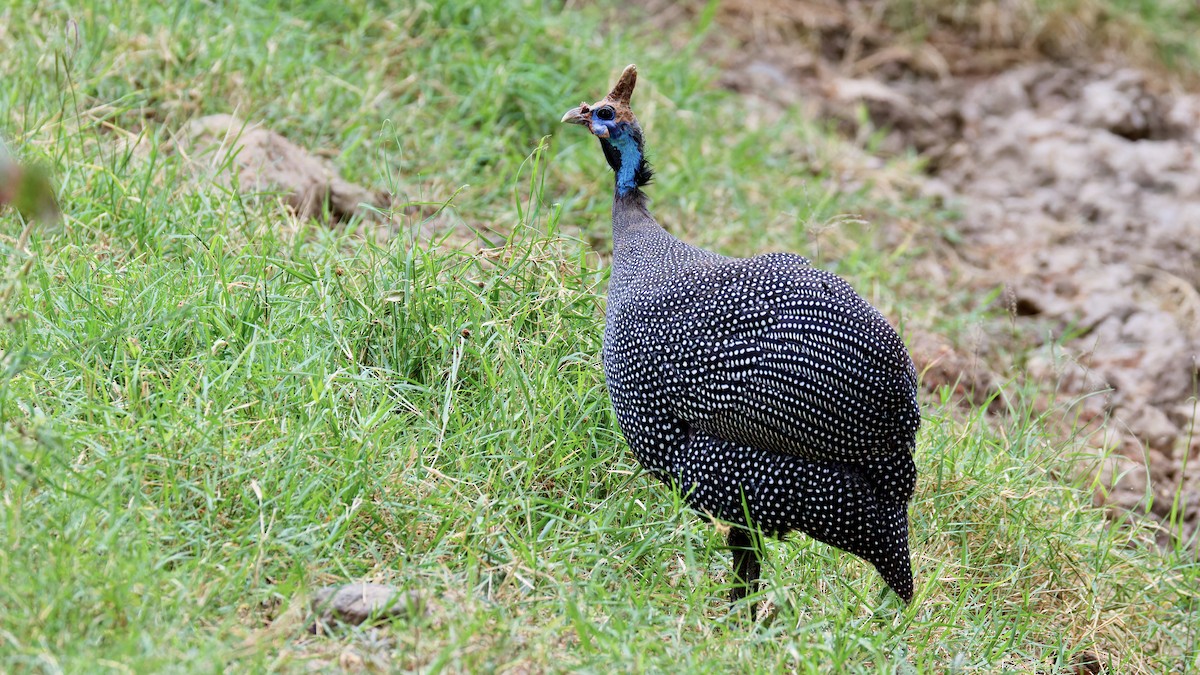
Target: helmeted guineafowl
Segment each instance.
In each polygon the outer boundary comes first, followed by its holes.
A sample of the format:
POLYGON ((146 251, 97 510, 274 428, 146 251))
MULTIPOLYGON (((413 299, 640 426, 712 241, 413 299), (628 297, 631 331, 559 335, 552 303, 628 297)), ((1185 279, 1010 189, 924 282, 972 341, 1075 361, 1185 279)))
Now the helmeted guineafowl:
POLYGON ((725 257, 681 242, 663 229, 650 213, 641 187, 652 179, 644 156, 642 131, 628 103, 636 82, 636 68, 631 64, 605 99, 569 110, 561 121, 586 126, 597 137, 616 178, 612 211, 613 259, 602 348, 606 382, 621 430, 641 465, 659 479, 679 489, 692 509, 732 524, 728 541, 734 556, 734 602, 757 587, 761 558, 758 532, 777 537, 796 530, 872 562, 893 591, 911 602, 913 586, 908 544, 907 504, 913 493, 917 473, 912 456, 920 420, 914 366, 899 336, 882 315, 835 275, 813 268, 804 257, 776 252, 745 259, 725 257))

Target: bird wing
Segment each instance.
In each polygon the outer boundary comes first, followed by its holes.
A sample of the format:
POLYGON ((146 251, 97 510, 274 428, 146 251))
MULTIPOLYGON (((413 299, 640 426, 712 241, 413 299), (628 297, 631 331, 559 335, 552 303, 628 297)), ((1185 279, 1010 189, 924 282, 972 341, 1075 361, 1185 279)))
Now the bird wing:
POLYGON ((812 268, 803 257, 784 254, 772 254, 687 271, 687 276, 704 277, 670 285, 644 306, 642 322, 643 350, 650 355, 670 409, 680 418, 717 437, 755 447, 831 461, 855 461, 911 448, 919 422, 915 370, 902 341, 884 317, 835 275, 812 268))

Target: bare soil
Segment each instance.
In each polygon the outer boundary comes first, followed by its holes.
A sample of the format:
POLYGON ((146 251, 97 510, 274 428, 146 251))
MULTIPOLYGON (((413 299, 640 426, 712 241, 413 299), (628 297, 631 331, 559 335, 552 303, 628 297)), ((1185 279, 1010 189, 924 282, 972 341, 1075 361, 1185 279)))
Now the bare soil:
POLYGON ((334 221, 347 220, 357 213, 369 218, 390 205, 390 196, 383 192, 373 192, 345 180, 324 162, 278 133, 255 124, 250 124, 230 115, 218 114, 194 119, 180 135, 176 148, 187 156, 197 174, 218 179, 245 192, 278 194, 299 218, 322 218, 326 213, 334 221), (366 206, 374 207, 377 211, 367 210, 366 206))
MULTIPOLYGON (((1171 535, 1188 540, 1200 524, 1200 410, 1196 404, 1200 363, 1200 97, 1173 80, 1090 43, 1086 17, 1050 17, 1072 30, 1055 31, 1004 4, 982 3, 977 13, 958 18, 935 17, 923 41, 896 34, 872 4, 818 1, 735 0, 722 5, 712 51, 724 66, 723 85, 744 95, 753 109, 776 117, 799 110, 837 122, 852 138, 885 129, 881 153, 920 152, 928 170, 918 189, 961 214, 952 233, 936 235, 942 255, 924 265, 956 266, 955 274, 982 292, 1003 286, 1002 304, 1026 338, 1021 350, 1001 349, 1003 340, 986 340, 968 350, 930 332, 912 332, 912 351, 927 385, 952 385, 973 405, 991 402, 1003 372, 1035 380, 1057 393, 1058 426, 1064 437, 1102 461, 1081 464, 1097 478, 1097 501, 1158 518, 1167 541, 1171 535)), ((653 10, 662 22, 691 18, 689 10, 666 4, 653 10)))

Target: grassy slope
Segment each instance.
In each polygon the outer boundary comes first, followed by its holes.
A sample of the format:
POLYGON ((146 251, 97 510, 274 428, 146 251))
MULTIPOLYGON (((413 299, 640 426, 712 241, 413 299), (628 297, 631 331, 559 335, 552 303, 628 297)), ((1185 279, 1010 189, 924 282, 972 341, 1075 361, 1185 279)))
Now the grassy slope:
POLYGON ((635 467, 609 413, 598 357, 604 273, 589 245, 558 234, 563 229, 603 242, 610 180, 594 142, 572 128, 535 153, 565 107, 600 96, 621 65, 638 59, 644 77, 636 100, 661 177, 653 191, 662 219, 697 242, 740 254, 768 248, 813 251, 892 316, 927 324, 961 300, 938 288, 914 302, 888 291, 904 276, 905 248, 874 248, 888 230, 926 218, 921 204, 842 187, 849 149, 803 121, 748 131, 737 102, 711 89, 703 61, 663 36, 612 23, 611 10, 559 11, 515 0, 485 11, 452 2, 386 12, 367 2, 197 6, 166 12, 147 2, 110 16, 105 3, 78 3, 72 15, 18 0, 0 19, 0 127, 21 156, 50 161, 60 178, 66 222, 27 231, 11 212, 0 216, 0 316, 0 671, 302 669, 308 663, 461 670, 865 670, 1057 670, 1083 648, 1097 650, 1122 673, 1196 667, 1196 566, 1148 545, 1146 532, 1108 527, 1086 493, 1054 480, 1063 460, 1032 418, 997 429, 930 399, 918 450, 923 476, 912 511, 919 600, 907 610, 879 596, 879 578, 858 560, 801 537, 772 547, 769 594, 779 612, 770 624, 747 629, 725 614, 720 536, 635 467), (231 111, 266 124, 313 148, 329 148, 348 177, 422 200, 448 200, 450 217, 515 232, 508 247, 482 256, 416 244, 406 233, 386 240, 359 226, 331 230, 292 221, 271 199, 245 200, 187 179, 178 158, 165 152, 168 131, 195 114, 231 111), (287 607, 324 582, 362 576, 422 590, 431 598, 430 616, 420 622, 311 638, 287 607), (879 228, 822 226, 844 212, 865 213, 879 228), (152 152, 121 150, 132 133, 152 152))

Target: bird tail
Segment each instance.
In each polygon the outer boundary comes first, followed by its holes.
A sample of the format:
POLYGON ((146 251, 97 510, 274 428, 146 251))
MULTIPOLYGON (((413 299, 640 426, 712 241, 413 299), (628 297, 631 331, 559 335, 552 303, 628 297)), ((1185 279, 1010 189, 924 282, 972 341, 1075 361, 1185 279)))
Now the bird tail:
POLYGON ((914 583, 908 541, 907 503, 894 504, 883 501, 878 512, 878 525, 881 532, 887 534, 878 540, 884 546, 871 561, 887 585, 891 588, 907 602, 911 602, 914 594, 914 583))

